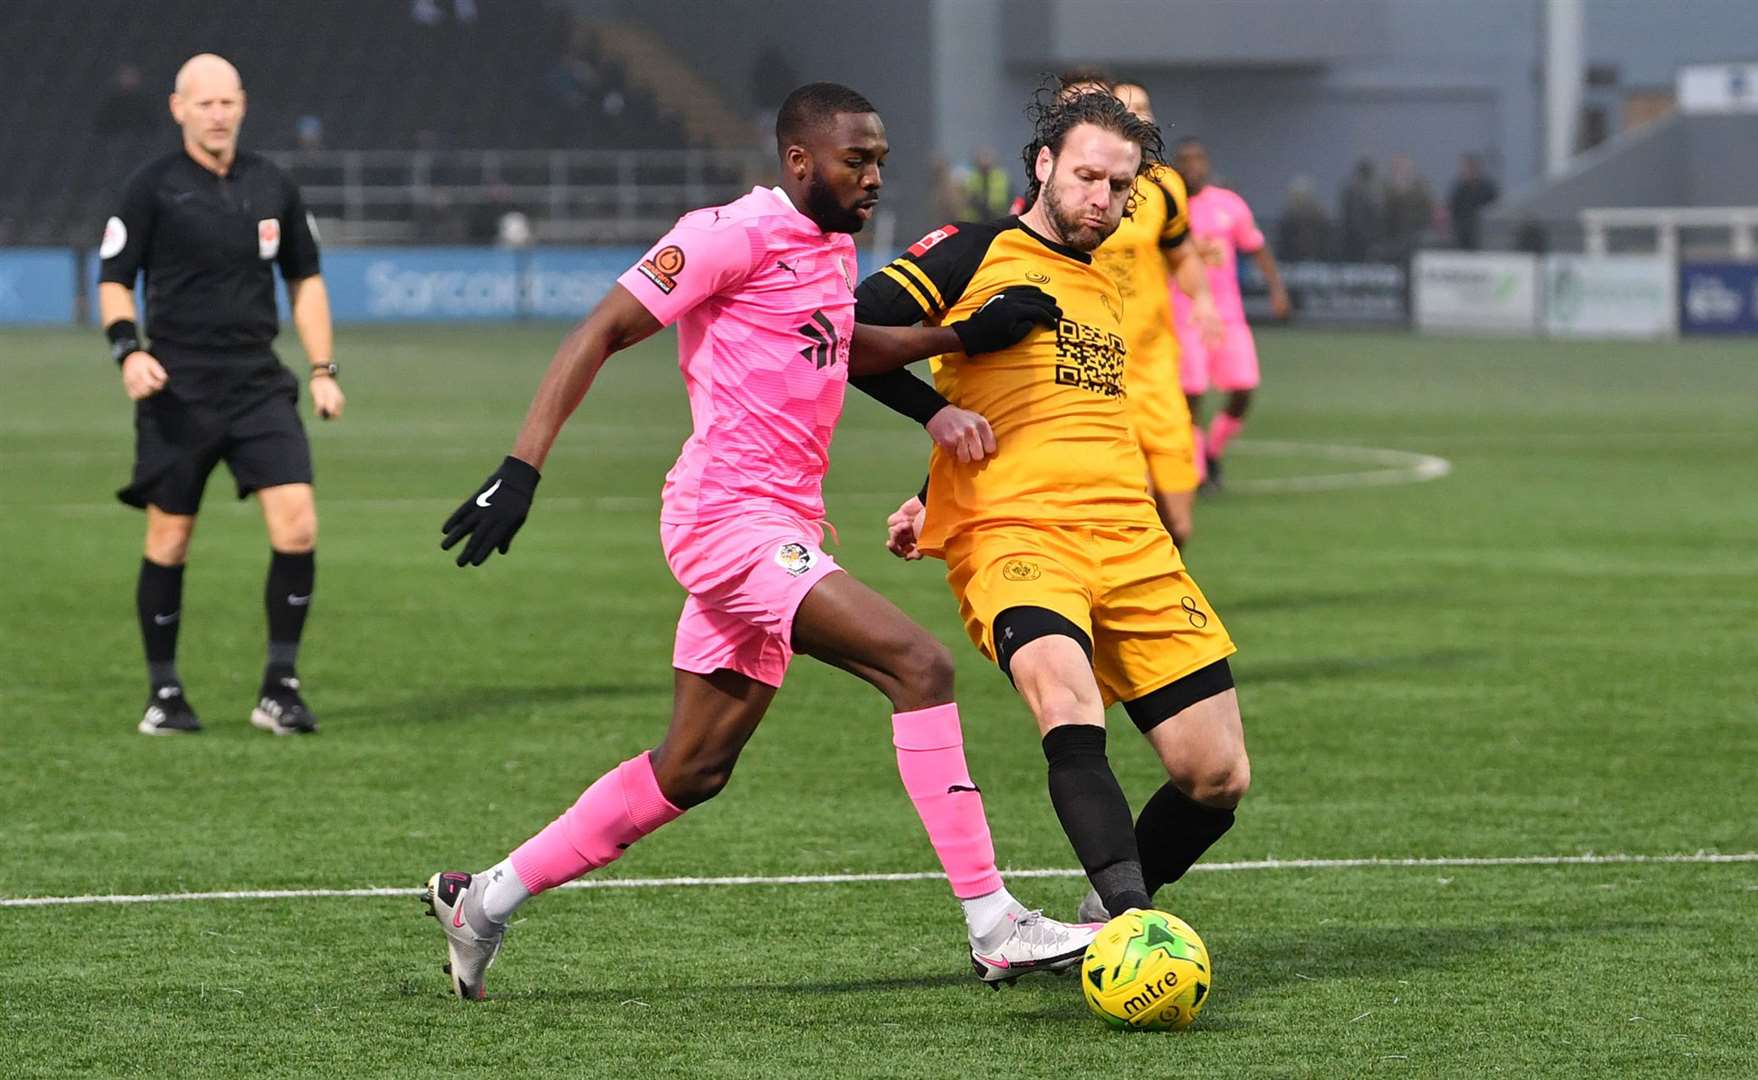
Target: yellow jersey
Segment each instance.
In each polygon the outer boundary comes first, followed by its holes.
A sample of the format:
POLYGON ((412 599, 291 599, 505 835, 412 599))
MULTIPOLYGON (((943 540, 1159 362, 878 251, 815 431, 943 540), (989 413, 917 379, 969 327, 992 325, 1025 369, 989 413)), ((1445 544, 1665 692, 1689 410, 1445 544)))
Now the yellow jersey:
POLYGON ((1158 165, 1135 180, 1130 212, 1094 254, 1094 264, 1107 273, 1118 286, 1123 302, 1123 334, 1136 367, 1152 363, 1156 368, 1151 374, 1157 383, 1177 384, 1178 343, 1173 331, 1168 278, 1167 252, 1183 243, 1189 235, 1188 195, 1182 178, 1169 166, 1158 165))
POLYGON ((1114 279, 1096 268, 1090 255, 1038 235, 1015 217, 987 223, 962 223, 935 230, 859 286, 856 321, 874 325, 945 324, 963 319, 1007 287, 1034 284, 1055 298, 1063 314, 1056 328, 1040 327, 1012 347, 973 358, 957 352, 932 359, 936 388, 950 403, 985 416, 995 433, 997 454, 979 463, 963 463, 936 447, 931 458, 926 521, 919 545, 925 554, 941 556, 950 536, 996 524, 1160 527, 1147 487, 1145 462, 1134 438, 1124 403, 1124 370, 1129 350, 1124 334, 1124 303, 1114 279))

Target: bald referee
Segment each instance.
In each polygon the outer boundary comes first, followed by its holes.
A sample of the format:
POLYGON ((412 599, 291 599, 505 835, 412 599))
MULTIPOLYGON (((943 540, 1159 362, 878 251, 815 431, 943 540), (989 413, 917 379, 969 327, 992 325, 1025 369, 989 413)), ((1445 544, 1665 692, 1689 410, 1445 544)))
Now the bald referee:
POLYGON ((136 598, 151 691, 138 731, 159 736, 202 730, 175 667, 185 562, 207 478, 225 460, 240 498, 256 494, 271 546, 265 593, 268 630, 267 661, 251 724, 279 735, 313 733, 318 725, 301 697, 295 661, 314 590, 316 519, 310 449, 297 409, 301 379, 283 366, 270 346, 278 331, 273 268, 278 266, 289 290, 294 324, 311 366, 307 374, 315 413, 324 420, 339 417, 345 404, 333 358, 331 317, 312 222, 291 179, 263 157, 236 149, 246 100, 237 69, 218 55, 198 54, 177 73, 169 110, 182 130, 182 147, 139 168, 126 184, 119 211, 105 223, 98 309, 127 394, 135 403, 136 453, 131 484, 117 493, 122 501, 146 511, 146 536, 136 598), (137 327, 133 286, 145 274, 148 344, 137 327))

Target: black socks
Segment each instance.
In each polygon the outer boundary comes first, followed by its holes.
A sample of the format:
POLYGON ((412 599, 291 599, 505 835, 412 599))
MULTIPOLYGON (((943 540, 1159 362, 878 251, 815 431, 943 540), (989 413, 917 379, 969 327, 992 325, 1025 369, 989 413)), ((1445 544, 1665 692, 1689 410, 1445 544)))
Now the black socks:
POLYGON ((1168 780, 1144 807, 1136 823, 1135 833, 1147 890, 1150 896, 1163 886, 1177 881, 1235 822, 1234 810, 1211 807, 1196 802, 1168 780))
POLYGON ((1133 907, 1149 908, 1150 904, 1128 803, 1109 765, 1105 751, 1105 729, 1089 725, 1065 725, 1052 729, 1042 740, 1048 767, 1049 792, 1055 811, 1081 863, 1107 910, 1114 915, 1133 907))
POLYGON ((300 640, 312 597, 315 577, 315 552, 291 554, 274 551, 271 556, 265 587, 265 603, 268 625, 268 654, 263 681, 294 676, 300 640))
POLYGON ((137 608, 151 688, 155 690, 163 686, 180 684, 175 662, 184 572, 184 566, 164 566, 143 558, 137 583, 137 608))

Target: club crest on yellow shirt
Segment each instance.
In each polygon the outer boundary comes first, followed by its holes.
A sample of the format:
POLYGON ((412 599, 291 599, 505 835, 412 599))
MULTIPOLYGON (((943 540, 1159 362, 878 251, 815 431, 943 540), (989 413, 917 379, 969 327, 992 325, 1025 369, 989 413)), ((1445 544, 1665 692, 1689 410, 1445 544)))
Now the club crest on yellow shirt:
POLYGON ((1042 575, 1042 571, 1038 564, 1027 560, 1015 559, 1003 564, 1002 575, 1006 580, 1020 582, 1038 580, 1042 575))

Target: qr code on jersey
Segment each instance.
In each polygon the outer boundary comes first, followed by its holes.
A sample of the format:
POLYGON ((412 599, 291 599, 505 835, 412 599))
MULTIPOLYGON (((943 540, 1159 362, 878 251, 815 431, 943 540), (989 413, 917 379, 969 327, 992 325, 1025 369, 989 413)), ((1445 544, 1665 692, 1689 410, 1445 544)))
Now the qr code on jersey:
POLYGON ((1123 396, 1123 375, 1127 349, 1120 335, 1065 318, 1057 322, 1055 380, 1058 385, 1074 386, 1110 397, 1123 396))

